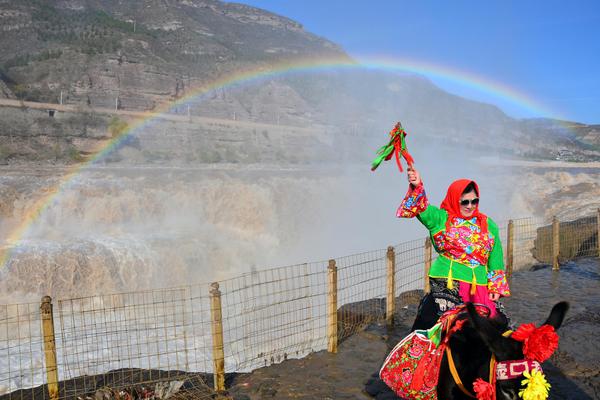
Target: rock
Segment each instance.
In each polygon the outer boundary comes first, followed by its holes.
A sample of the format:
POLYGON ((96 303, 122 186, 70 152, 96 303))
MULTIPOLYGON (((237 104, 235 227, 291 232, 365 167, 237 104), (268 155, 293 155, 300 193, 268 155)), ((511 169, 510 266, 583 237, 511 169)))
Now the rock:
POLYGON ((155 388, 154 394, 156 399, 167 399, 177 393, 183 385, 185 381, 172 381, 168 382, 160 382, 156 383, 155 388))

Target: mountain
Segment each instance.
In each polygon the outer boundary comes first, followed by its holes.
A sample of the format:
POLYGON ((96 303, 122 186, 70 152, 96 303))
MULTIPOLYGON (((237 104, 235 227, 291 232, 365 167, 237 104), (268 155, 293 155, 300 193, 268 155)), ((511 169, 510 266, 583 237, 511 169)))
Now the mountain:
POLYGON ((150 110, 166 98, 177 98, 183 95, 188 87, 210 81, 239 69, 260 66, 267 68, 270 64, 284 60, 327 57, 348 58, 338 46, 303 30, 301 25, 284 17, 243 5, 210 0, 164 1, 53 0, 19 0, 0 2, 0 19, 3 33, 0 37, 2 75, 20 99, 57 103, 62 90, 64 102, 85 104, 97 107, 113 107, 117 96, 121 107, 150 110))
POLYGON ((556 147, 550 151, 555 158, 570 161, 582 161, 597 158, 597 155, 600 150, 600 125, 590 125, 567 121, 563 121, 543 118, 523 120, 520 125, 523 131, 540 143, 538 147, 543 148, 549 144, 556 147))
MULTIPOLYGON (((340 151, 339 143, 358 142, 360 147, 389 129, 396 120, 401 120, 410 132, 416 132, 423 140, 475 148, 488 153, 525 157, 554 158, 559 154, 579 160, 600 158, 597 129, 576 128, 575 140, 567 139, 555 122, 521 121, 509 117, 495 106, 469 100, 445 92, 418 75, 354 69, 315 71, 305 70, 290 74, 268 74, 271 69, 327 60, 349 64, 353 61, 338 45, 304 30, 298 22, 249 6, 212 0, 161 0, 137 1, 98 0, 5 0, 0 2, 0 98, 68 105, 78 109, 65 109, 62 117, 49 121, 45 111, 26 112, 29 108, 0 109, 0 160, 29 159, 75 162, 87 158, 102 141, 111 140, 133 120, 126 112, 163 111, 163 104, 190 97, 184 106, 168 111, 174 114, 221 119, 210 127, 203 123, 157 124, 126 149, 127 156, 140 162, 173 158, 203 162, 230 161, 237 162, 290 161, 290 153, 294 162, 322 160, 331 150, 340 151), (199 97, 192 96, 201 88, 247 71, 266 71, 264 79, 220 87, 199 97), (173 142, 165 139, 167 132, 175 132, 185 139, 173 142), (297 128, 312 130, 299 136, 297 128)), ((342 151, 346 157, 356 157, 356 152, 342 151)))

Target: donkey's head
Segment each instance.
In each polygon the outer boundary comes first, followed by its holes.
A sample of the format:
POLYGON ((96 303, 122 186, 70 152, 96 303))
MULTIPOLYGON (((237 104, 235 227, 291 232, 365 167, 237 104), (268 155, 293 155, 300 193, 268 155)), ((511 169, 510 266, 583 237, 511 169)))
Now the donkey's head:
MULTIPOLYGON (((485 344, 496 358, 496 400, 520 399, 519 392, 525 390, 530 394, 535 392, 544 393, 546 389, 545 384, 545 379, 542 373, 540 364, 552 355, 558 344, 558 338, 554 331, 558 329, 562 323, 569 306, 567 302, 560 302, 553 307, 547 319, 541 327, 536 328, 534 324, 523 324, 513 332, 503 332, 489 320, 479 315, 472 304, 467 305, 469 320, 485 344), (529 383, 525 386, 521 385, 525 378, 529 383)), ((480 390, 485 390, 484 383, 480 381, 480 390)))

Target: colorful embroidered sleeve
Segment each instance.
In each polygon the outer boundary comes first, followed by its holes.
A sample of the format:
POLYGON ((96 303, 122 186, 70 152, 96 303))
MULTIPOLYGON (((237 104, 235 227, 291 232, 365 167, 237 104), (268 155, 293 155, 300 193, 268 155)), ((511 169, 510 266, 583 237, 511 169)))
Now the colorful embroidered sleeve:
POLYGON ((400 205, 397 211, 396 216, 400 218, 412 218, 416 216, 425 210, 429 204, 424 188, 423 184, 421 184, 414 188, 410 185, 407 193, 404 199, 400 205))
POLYGON ((505 274, 504 270, 497 270, 493 271, 489 271, 487 276, 488 282, 488 291, 491 293, 496 293, 502 296, 506 297, 510 296, 510 291, 507 280, 505 274))

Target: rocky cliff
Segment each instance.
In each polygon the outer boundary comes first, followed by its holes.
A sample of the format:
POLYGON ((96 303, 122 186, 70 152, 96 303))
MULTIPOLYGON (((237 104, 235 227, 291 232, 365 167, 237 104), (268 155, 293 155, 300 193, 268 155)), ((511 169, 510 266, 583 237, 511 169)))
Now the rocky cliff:
MULTIPOLYGON (((181 125, 153 124, 131 158, 136 161, 153 161, 158 144, 152 140, 174 131, 187 133, 187 140, 162 142, 162 152, 175 158, 190 151, 182 143, 215 143, 215 136, 228 135, 229 125, 241 122, 270 125, 263 129, 250 128, 249 132, 271 132, 302 128, 318 131, 320 136, 300 135, 294 143, 308 141, 310 145, 326 142, 337 148, 340 140, 358 150, 389 129, 396 120, 402 120, 408 130, 423 138, 445 144, 476 148, 486 153, 526 157, 588 160, 600 158, 598 130, 577 126, 576 132, 555 121, 521 121, 510 118, 496 107, 450 95, 420 76, 359 70, 296 73, 278 76, 270 74, 262 80, 229 85, 195 96, 199 88, 244 71, 270 71, 283 63, 329 59, 352 62, 339 46, 304 30, 300 24, 284 17, 243 5, 211 0, 150 1, 78 0, 5 0, 0 2, 0 98, 74 106, 67 115, 48 120, 50 116, 25 106, 2 111, 5 118, 0 124, 0 160, 51 160, 65 162, 78 162, 115 137, 115 124, 135 125, 140 118, 121 117, 118 112, 159 112, 165 114, 226 120, 218 130, 184 120, 181 125), (163 106, 183 98, 189 99, 179 107, 167 109, 163 106)), ((182 156, 190 161, 259 161, 264 158, 239 154, 236 142, 224 140, 218 147, 204 146, 202 152, 212 154, 208 157, 182 156)), ((308 153, 284 147, 263 135, 269 144, 263 151, 269 160, 288 161, 286 155, 294 155, 292 162, 302 161, 308 153)), ((331 148, 317 149, 307 160, 320 159, 331 148)), ((123 154, 111 159, 124 159, 123 154)))
POLYGON ((3 76, 25 100, 58 101, 62 90, 63 102, 113 107, 117 98, 123 108, 151 109, 166 97, 175 99, 185 94, 187 88, 239 69, 254 65, 266 67, 275 62, 300 58, 335 57, 348 58, 338 46, 303 30, 301 25, 286 18, 247 6, 213 0, 205 0, 124 2, 103 0, 90 0, 50 1, 27 0, 23 1, 3 1, 0 5, 0 23, 2 31, 0 38, 0 62, 3 66, 3 76))

